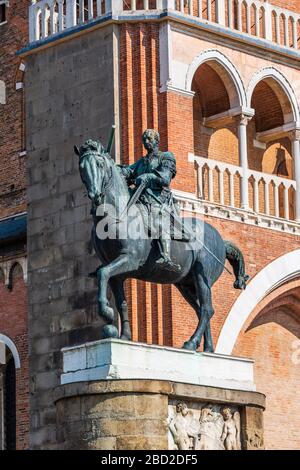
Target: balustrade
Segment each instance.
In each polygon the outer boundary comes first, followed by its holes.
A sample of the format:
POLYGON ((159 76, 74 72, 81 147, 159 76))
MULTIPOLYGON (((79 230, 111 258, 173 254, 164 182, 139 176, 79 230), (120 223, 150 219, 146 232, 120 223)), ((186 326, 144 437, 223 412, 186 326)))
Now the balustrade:
POLYGON ((274 175, 248 169, 246 173, 242 167, 236 166, 231 164, 200 157, 195 157, 195 161, 197 174, 197 194, 198 198, 215 204, 226 205, 233 208, 243 208, 242 190, 244 177, 246 178, 249 195, 249 209, 256 213, 291 220, 295 220, 294 204, 296 189, 296 181, 274 175))
POLYGON ((250 35, 274 42, 288 48, 299 49, 300 43, 298 39, 300 35, 300 15, 288 10, 273 5, 267 1, 257 0, 146 0, 140 1, 134 0, 76 0, 33 0, 30 9, 30 42, 46 38, 64 30, 109 14, 123 15, 121 13, 155 10, 159 11, 168 9, 196 18, 200 21, 206 21, 216 23, 231 29, 237 30, 242 34, 250 35))

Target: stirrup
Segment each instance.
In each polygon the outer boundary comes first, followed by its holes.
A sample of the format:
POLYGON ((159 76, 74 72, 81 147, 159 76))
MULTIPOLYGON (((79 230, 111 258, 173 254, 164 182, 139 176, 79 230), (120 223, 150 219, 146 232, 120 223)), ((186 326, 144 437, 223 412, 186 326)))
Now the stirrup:
POLYGON ((172 260, 164 257, 162 257, 156 261, 156 264, 158 264, 162 267, 170 271, 175 272, 180 272, 181 270, 181 269, 180 265, 178 265, 172 262, 172 260))

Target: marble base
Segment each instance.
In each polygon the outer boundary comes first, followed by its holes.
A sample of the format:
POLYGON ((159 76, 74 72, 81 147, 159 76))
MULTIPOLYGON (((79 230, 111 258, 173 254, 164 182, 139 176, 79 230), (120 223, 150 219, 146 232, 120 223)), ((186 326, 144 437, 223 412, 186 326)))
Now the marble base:
POLYGON ((167 381, 245 391, 256 391, 253 375, 253 360, 224 355, 207 353, 198 353, 186 350, 124 341, 117 339, 107 339, 63 349, 63 373, 61 377, 61 385, 79 382, 120 379, 126 380, 141 379, 167 381))

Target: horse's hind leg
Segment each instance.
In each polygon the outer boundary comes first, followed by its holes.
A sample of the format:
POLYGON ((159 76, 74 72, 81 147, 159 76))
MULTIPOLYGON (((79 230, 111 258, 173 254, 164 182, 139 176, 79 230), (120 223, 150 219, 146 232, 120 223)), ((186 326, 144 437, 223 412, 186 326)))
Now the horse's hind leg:
POLYGON ((207 326, 204 333, 204 346, 203 351, 213 353, 214 351, 214 347, 211 333, 211 329, 210 320, 207 322, 207 326))
POLYGON ((116 277, 109 280, 109 284, 112 290, 114 296, 116 307, 120 316, 121 320, 121 333, 120 338, 126 340, 131 340, 131 330, 128 315, 128 307, 125 295, 124 286, 124 281, 116 277))
MULTIPOLYGON (((182 295, 195 311, 199 319, 198 327, 201 319, 201 299, 197 298, 196 290, 190 286, 178 284, 176 286, 182 295)), ((214 352, 213 340, 212 339, 210 325, 209 321, 206 328, 204 332, 204 352, 214 352)))
MULTIPOLYGON (((190 350, 197 350, 200 345, 202 337, 206 330, 209 325, 210 320, 214 313, 212 305, 211 289, 203 273, 203 269, 201 263, 195 265, 194 275, 195 285, 198 300, 199 304, 201 298, 201 305, 198 316, 199 322, 197 327, 194 333, 188 341, 184 343, 184 348, 190 350)), ((209 335, 210 330, 206 331, 209 335)), ((206 347, 210 345, 207 343, 206 347)), ((212 343, 210 346, 212 347, 212 343)))

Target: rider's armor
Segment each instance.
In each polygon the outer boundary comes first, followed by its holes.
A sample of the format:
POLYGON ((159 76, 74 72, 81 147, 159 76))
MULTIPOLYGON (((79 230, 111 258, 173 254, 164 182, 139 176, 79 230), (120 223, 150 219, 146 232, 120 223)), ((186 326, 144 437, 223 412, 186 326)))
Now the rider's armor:
POLYGON ((172 237, 173 228, 172 228, 174 216, 177 212, 171 191, 169 187, 172 179, 176 176, 176 161, 173 153, 157 151, 155 154, 143 157, 133 164, 128 166, 121 166, 121 172, 125 177, 129 186, 135 183, 137 179, 143 175, 148 175, 147 179, 146 187, 139 199, 139 203, 143 205, 151 219, 150 225, 149 220, 147 225, 151 227, 151 230, 156 232, 154 237, 152 232, 151 236, 157 239, 161 256, 157 261, 158 264, 172 271, 180 271, 180 266, 173 263, 170 257, 170 240, 172 237))

